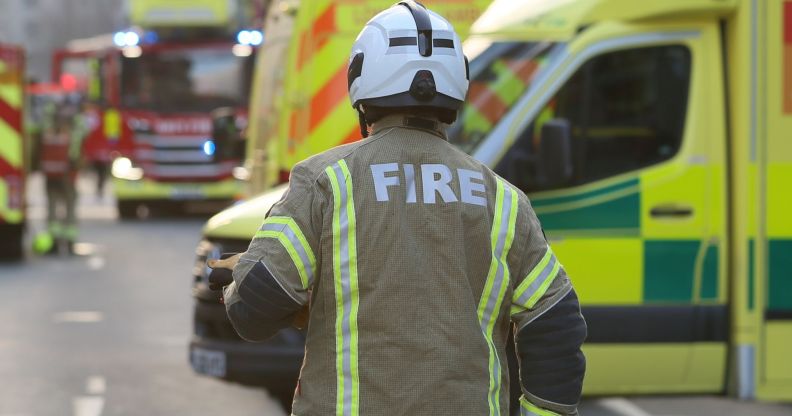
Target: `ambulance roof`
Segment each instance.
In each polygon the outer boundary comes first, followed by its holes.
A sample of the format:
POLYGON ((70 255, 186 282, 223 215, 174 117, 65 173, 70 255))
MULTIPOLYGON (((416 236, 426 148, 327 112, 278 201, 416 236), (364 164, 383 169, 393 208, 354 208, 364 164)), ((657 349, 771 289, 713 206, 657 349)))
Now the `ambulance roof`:
POLYGON ((580 28, 595 22, 605 20, 625 20, 630 21, 672 17, 678 15, 692 16, 697 14, 716 15, 725 15, 736 8, 738 0, 670 0, 654 1, 620 0, 495 0, 491 5, 472 27, 472 33, 480 35, 489 35, 514 39, 532 40, 536 39, 561 41, 570 39, 580 28))

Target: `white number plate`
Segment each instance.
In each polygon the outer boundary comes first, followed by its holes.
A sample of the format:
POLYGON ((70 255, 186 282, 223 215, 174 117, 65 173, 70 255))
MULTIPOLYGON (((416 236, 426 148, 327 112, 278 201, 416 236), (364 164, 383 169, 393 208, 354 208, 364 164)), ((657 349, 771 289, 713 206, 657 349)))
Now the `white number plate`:
POLYGON ((193 187, 186 186, 182 187, 176 187, 171 190, 171 197, 175 199, 201 199, 205 196, 203 190, 199 187, 193 187))
POLYGON ((226 357, 224 352, 207 350, 199 348, 194 348, 191 352, 191 364, 194 370, 198 373, 216 377, 224 377, 226 374, 226 357))

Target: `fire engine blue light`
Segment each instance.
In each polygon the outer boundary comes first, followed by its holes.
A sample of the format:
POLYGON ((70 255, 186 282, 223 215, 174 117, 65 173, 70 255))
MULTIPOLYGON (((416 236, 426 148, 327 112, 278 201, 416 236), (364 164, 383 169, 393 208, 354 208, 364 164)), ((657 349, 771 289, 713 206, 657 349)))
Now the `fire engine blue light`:
POLYGON ((249 35, 250 43, 248 43, 252 46, 257 46, 262 44, 263 40, 263 34, 261 31, 257 30, 251 30, 253 31, 249 31, 249 35))
POLYGON ((132 31, 131 31, 124 33, 124 37, 125 45, 128 46, 137 46, 140 40, 140 38, 138 34, 132 31))
POLYGON ((251 32, 246 30, 241 30, 237 35, 237 40, 239 44, 246 45, 250 45, 251 43, 252 37, 252 33, 251 32))
POLYGON ((216 146, 214 142, 210 140, 207 140, 203 145, 203 149, 204 153, 208 156, 213 156, 216 150, 216 146))
POLYGON ((143 42, 147 44, 153 44, 158 42, 159 38, 157 32, 153 31, 148 31, 144 33, 143 38, 143 42))
POLYGON ((121 47, 126 46, 125 32, 116 32, 113 37, 113 41, 116 46, 121 47))

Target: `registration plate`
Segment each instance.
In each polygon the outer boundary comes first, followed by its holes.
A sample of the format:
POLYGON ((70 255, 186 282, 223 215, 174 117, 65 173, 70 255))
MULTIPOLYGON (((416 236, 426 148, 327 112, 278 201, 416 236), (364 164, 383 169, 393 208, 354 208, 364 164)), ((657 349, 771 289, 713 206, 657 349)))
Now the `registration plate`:
POLYGON ((175 199, 201 199, 205 196, 203 190, 199 187, 188 187, 178 187, 172 188, 171 193, 171 197, 175 199))
POLYGON ((224 352, 208 350, 200 348, 194 348, 191 352, 191 364, 194 370, 198 373, 216 377, 225 377, 226 373, 226 356, 224 352))

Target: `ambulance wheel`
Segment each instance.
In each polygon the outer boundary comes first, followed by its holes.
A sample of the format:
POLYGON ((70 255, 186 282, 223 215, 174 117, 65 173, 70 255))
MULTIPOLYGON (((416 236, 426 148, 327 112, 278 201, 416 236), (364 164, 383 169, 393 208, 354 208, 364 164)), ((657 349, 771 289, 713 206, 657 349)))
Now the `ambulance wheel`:
POLYGON ((22 259, 24 254, 23 245, 23 226, 19 225, 0 226, 0 235, 4 235, 4 239, 0 239, 0 261, 18 261, 22 259))

